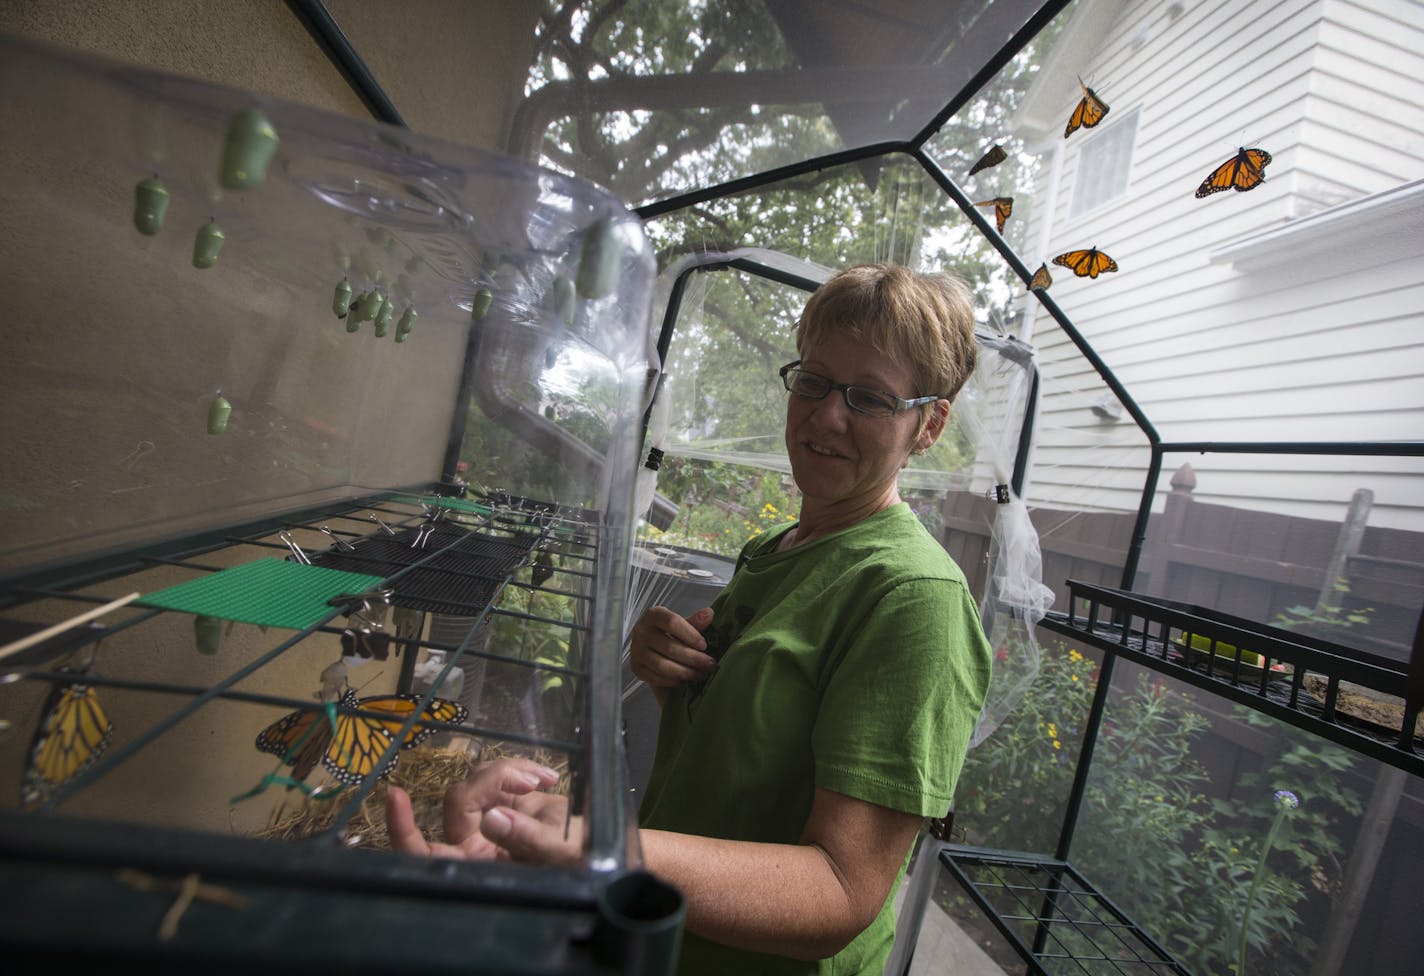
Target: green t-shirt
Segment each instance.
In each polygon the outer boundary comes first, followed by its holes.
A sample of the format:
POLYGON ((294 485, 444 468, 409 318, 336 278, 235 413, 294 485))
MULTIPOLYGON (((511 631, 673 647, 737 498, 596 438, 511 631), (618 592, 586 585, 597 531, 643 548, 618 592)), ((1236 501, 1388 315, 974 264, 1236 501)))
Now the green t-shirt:
MULTIPOLYGON (((990 654, 975 604, 960 569, 902 502, 832 535, 777 553, 778 532, 757 538, 745 546, 731 581, 713 602, 714 619, 704 635, 719 668, 707 681, 671 689, 663 706, 656 755, 639 816, 642 827, 755 842, 798 843, 817 787, 923 817, 945 815, 989 684, 990 654)), ((841 953, 816 963, 732 949, 686 933, 680 973, 881 973, 893 939, 892 891, 876 920, 841 953)))

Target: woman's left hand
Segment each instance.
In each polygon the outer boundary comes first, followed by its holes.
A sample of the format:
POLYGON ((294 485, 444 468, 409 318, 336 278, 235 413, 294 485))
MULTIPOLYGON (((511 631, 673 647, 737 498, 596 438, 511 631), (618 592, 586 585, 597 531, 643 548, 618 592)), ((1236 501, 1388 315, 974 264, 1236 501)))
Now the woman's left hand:
POLYGON ((559 782, 557 773, 530 760, 502 759, 477 766, 464 781, 449 788, 444 799, 444 821, 445 843, 427 841, 416 824, 409 795, 397 786, 389 789, 386 802, 387 830, 393 849, 408 854, 464 860, 487 860, 507 855, 489 834, 507 825, 510 812, 551 825, 557 819, 561 840, 563 820, 567 810, 567 798, 541 792, 559 782))

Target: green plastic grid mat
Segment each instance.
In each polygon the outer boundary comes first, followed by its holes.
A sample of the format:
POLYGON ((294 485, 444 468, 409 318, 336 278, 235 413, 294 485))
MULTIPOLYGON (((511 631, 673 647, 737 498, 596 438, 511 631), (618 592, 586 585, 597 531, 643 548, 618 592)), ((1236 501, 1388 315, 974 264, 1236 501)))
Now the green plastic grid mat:
POLYGON ((429 496, 421 497, 413 495, 398 495, 391 495, 389 500, 409 504, 430 505, 434 504, 440 507, 473 514, 490 514, 493 510, 490 506, 477 503, 469 500, 440 496, 429 496))
POLYGON ((361 593, 376 588, 382 581, 381 577, 268 558, 212 573, 206 576, 144 595, 136 602, 143 605, 277 628, 303 630, 319 622, 334 609, 327 601, 342 593, 361 593))

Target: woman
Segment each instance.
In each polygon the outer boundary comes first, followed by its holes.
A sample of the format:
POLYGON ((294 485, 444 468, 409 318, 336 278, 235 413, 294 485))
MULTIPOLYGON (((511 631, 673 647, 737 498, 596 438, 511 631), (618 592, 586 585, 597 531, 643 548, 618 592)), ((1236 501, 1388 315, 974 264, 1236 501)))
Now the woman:
MULTIPOLYGON (((900 501, 896 480, 911 454, 927 451, 943 432, 952 400, 974 367, 971 297, 962 281, 885 265, 862 265, 836 274, 811 297, 796 327, 797 360, 780 370, 787 390, 786 444, 802 503, 798 521, 747 543, 730 583, 711 606, 684 618, 663 607, 650 608, 631 632, 631 670, 651 687, 663 708, 657 752, 639 816, 644 866, 680 888, 688 904, 681 973, 880 973, 893 940, 892 895, 923 817, 945 814, 989 680, 989 651, 961 571, 900 501)), ((457 846, 427 845, 411 821, 407 799, 393 789, 388 818, 396 849, 449 856, 491 856, 501 849, 519 860, 577 860, 563 832, 562 800, 542 793, 554 774, 531 763, 505 762, 483 770, 447 798, 447 837, 457 846)))

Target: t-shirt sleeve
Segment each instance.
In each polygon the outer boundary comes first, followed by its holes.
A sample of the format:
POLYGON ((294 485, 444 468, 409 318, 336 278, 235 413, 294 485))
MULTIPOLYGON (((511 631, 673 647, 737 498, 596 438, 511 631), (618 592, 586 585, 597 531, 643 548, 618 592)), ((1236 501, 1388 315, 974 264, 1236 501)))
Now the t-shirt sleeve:
POLYGON ((817 786, 905 812, 937 817, 946 814, 988 686, 991 658, 973 601, 961 583, 942 579, 916 579, 896 585, 877 604, 831 672, 811 734, 817 786))

